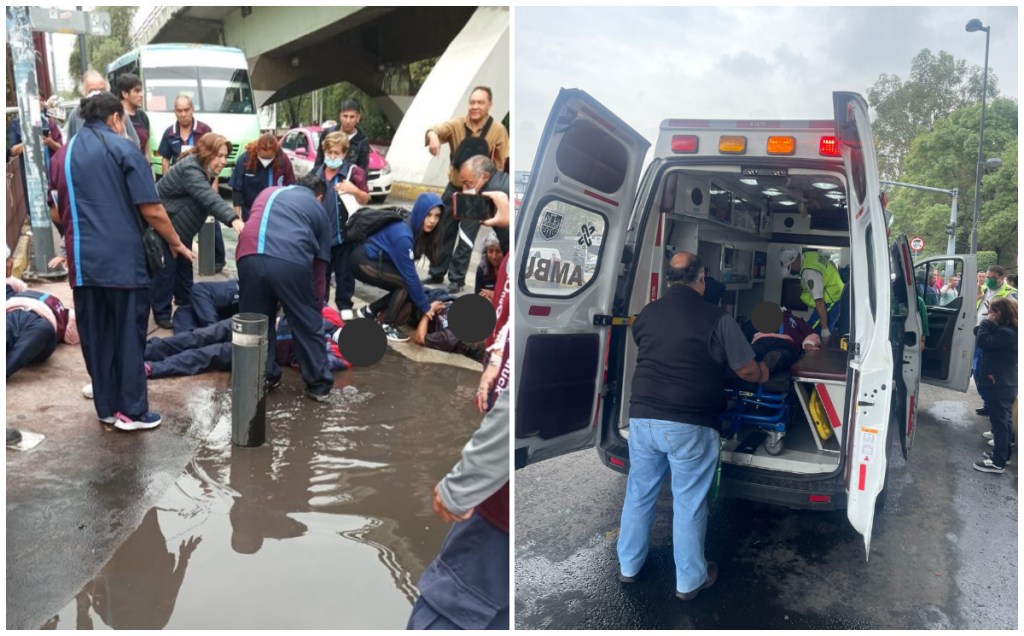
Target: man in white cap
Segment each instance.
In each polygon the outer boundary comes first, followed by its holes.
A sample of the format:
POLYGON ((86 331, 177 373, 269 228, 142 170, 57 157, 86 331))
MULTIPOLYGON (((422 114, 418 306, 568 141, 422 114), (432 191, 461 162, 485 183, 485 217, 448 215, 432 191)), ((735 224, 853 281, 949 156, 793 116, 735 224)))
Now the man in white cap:
POLYGON ((795 249, 784 249, 780 254, 781 275, 800 274, 802 291, 801 300, 807 307, 816 310, 808 320, 811 327, 820 334, 823 343, 827 342, 832 330, 836 328, 840 315, 840 300, 844 286, 836 266, 830 259, 822 257, 817 251, 811 250, 800 251, 795 249))

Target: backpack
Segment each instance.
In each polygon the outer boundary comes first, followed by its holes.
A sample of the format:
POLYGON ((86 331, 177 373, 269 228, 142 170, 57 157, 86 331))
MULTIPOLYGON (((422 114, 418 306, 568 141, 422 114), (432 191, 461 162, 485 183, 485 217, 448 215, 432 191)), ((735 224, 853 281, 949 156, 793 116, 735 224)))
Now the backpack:
POLYGON ((399 207, 389 207, 377 209, 364 207, 351 215, 345 225, 344 238, 345 242, 365 242, 368 237, 379 231, 384 227, 398 221, 405 221, 409 216, 409 211, 399 207))
POLYGON ((464 124, 466 135, 453 154, 451 160, 453 167, 457 169, 467 160, 473 156, 482 155, 490 157, 491 153, 490 148, 486 140, 493 118, 489 116, 479 136, 474 137, 468 126, 464 124))

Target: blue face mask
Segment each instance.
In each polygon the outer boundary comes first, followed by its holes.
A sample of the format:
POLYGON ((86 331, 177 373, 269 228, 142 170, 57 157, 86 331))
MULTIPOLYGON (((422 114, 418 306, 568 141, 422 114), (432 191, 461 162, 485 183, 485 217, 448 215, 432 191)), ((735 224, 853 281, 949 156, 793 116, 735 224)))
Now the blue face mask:
POLYGON ((325 166, 331 169, 337 170, 341 167, 344 160, 343 158, 331 159, 325 158, 324 162, 325 166))

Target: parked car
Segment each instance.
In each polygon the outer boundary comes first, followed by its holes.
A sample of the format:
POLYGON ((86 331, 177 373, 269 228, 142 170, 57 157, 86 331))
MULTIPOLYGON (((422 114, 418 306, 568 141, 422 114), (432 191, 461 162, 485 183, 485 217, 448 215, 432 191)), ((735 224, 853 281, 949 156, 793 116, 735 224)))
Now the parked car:
MULTIPOLYGON (((306 126, 291 129, 281 137, 282 148, 291 161, 296 177, 304 176, 312 169, 315 162, 323 128, 319 126, 306 126)), ((376 147, 371 145, 367 181, 372 201, 379 204, 385 201, 391 190, 392 180, 390 166, 376 147)))

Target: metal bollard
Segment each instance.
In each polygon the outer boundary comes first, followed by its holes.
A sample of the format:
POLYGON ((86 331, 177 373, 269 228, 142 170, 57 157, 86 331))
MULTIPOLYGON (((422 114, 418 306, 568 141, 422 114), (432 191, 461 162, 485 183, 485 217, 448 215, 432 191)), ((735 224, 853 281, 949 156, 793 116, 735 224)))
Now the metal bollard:
POLYGON ((212 276, 215 272, 215 224, 218 222, 212 217, 207 217, 206 221, 199 231, 199 275, 204 276, 212 276))
POLYGON ((232 324, 232 444, 246 447, 257 447, 263 444, 266 438, 265 378, 266 370, 268 319, 264 314, 242 313, 233 316, 232 324))

